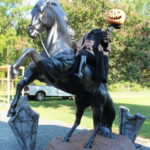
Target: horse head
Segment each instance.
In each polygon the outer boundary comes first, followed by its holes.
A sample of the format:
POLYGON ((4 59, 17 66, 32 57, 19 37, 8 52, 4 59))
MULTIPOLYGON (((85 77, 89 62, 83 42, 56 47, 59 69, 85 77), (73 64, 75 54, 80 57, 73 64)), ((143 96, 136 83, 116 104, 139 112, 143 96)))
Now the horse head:
POLYGON ((48 0, 41 0, 37 2, 33 9, 31 13, 32 15, 32 19, 30 24, 28 28, 28 32, 30 37, 32 38, 36 38, 40 33, 51 28, 54 23, 54 16, 52 12, 50 10, 51 5, 54 5, 55 3, 50 4, 52 3, 48 0))
POLYGON ((55 43, 59 39, 63 37, 69 46, 69 47, 73 48, 75 43, 74 40, 75 33, 71 28, 67 17, 65 13, 60 5, 57 0, 39 0, 34 7, 31 13, 32 15, 31 23, 30 24, 28 28, 28 33, 31 38, 35 38, 39 36, 43 31, 47 31, 47 35, 46 39, 48 40, 48 44, 47 42, 46 45, 55 43))

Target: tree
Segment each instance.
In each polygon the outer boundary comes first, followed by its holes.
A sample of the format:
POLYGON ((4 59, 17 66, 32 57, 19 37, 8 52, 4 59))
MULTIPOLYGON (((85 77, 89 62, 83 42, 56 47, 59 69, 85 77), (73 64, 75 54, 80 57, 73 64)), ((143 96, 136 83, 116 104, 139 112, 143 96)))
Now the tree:
POLYGON ((107 24, 105 20, 105 13, 109 10, 113 8, 118 8, 124 10, 126 14, 126 21, 121 30, 115 30, 112 35, 112 51, 110 54, 110 65, 109 82, 114 83, 122 81, 127 81, 139 83, 143 85, 147 85, 150 86, 148 81, 150 80, 150 35, 150 23, 144 18, 148 17, 143 11, 144 7, 149 3, 148 0, 143 1, 121 0, 115 0, 114 2, 109 0, 90 0, 92 1, 84 0, 73 0, 75 1, 60 0, 61 3, 70 21, 71 26, 76 32, 77 37, 76 40, 77 40, 84 34, 94 28, 101 28, 105 31, 107 24), (146 17, 140 17, 145 16, 146 17))
POLYGON ((23 19, 24 13, 31 7, 27 6, 24 6, 23 4, 23 0, 2 0, 0 3, 0 65, 5 64, 10 64, 14 62, 19 55, 19 53, 24 49, 16 49, 16 45, 21 45, 20 41, 25 38, 23 45, 24 47, 27 43, 28 44, 26 37, 26 29, 28 22, 28 20, 24 18, 23 19))
MULTIPOLYGON (((71 27, 73 28, 76 33, 76 42, 83 35, 87 32, 94 28, 101 28, 103 31, 106 30, 107 24, 105 20, 105 13, 109 10, 113 8, 118 8, 124 10, 126 14, 126 20, 124 26, 119 30, 115 30, 112 35, 112 51, 110 54, 110 62, 109 83, 116 83, 122 81, 127 81, 139 83, 145 85, 150 86, 150 36, 150 27, 149 18, 149 14, 150 2, 147 0, 140 1, 136 0, 135 1, 131 0, 77 0, 58 0, 61 4, 69 19, 71 27)), ((37 46, 37 49, 40 50, 41 45, 39 40, 36 40, 35 46, 32 41, 27 34, 27 26, 29 25, 30 19, 26 18, 25 15, 27 11, 33 9, 29 6, 22 6, 23 0, 2 0, 0 3, 0 65, 7 63, 10 64, 14 62, 20 55, 25 48, 33 47, 37 46)))

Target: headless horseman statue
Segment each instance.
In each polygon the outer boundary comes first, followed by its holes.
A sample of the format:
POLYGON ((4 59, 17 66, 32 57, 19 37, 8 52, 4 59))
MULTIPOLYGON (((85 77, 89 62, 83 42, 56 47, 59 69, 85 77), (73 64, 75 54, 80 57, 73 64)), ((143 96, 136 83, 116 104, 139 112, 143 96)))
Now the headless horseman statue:
POLYGON ((100 29, 94 29, 80 38, 81 39, 77 42, 77 46, 76 53, 80 58, 80 61, 78 73, 75 74, 75 76, 79 79, 81 79, 83 77, 82 70, 87 62, 92 65, 96 66, 96 78, 97 82, 107 82, 107 78, 109 66, 109 53, 111 50, 110 42, 111 42, 110 38, 112 30, 115 28, 116 29, 120 29, 122 25, 112 24, 108 26, 106 31, 105 32, 100 29))
POLYGON ((112 99, 107 90, 107 78, 109 67, 109 53, 111 50, 110 42, 111 42, 110 38, 112 30, 115 28, 116 29, 120 29, 122 25, 112 24, 108 26, 106 31, 105 32, 100 29, 94 29, 88 33, 83 36, 77 43, 77 47, 76 52, 77 55, 80 60, 78 71, 75 75, 75 77, 79 80, 84 77, 82 71, 87 62, 89 64, 95 66, 96 72, 96 84, 93 89, 92 94, 93 92, 93 96, 92 100, 97 102, 103 107, 103 114, 101 117, 101 127, 100 134, 106 137, 113 138, 115 138, 115 135, 111 134, 112 125, 116 115, 114 105, 112 99), (98 102, 98 98, 99 99, 101 100, 98 102))

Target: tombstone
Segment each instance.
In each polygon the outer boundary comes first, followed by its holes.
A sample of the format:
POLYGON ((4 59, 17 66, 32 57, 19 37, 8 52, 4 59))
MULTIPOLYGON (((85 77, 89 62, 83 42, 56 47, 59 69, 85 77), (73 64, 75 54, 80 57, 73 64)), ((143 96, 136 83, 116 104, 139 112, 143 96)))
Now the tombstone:
POLYGON ((120 119, 119 124, 119 134, 127 137, 134 143, 137 136, 146 118, 146 117, 140 114, 138 114, 138 113, 133 116, 129 113, 129 109, 125 107, 121 106, 120 108, 119 119, 120 119))
POLYGON ((9 122, 8 122, 14 134, 17 139, 18 142, 21 147, 22 150, 35 150, 36 137, 38 126, 39 114, 38 114, 31 109, 29 105, 26 101, 27 101, 27 96, 22 96, 24 97, 21 97, 18 105, 16 109, 16 115, 10 118, 9 122))

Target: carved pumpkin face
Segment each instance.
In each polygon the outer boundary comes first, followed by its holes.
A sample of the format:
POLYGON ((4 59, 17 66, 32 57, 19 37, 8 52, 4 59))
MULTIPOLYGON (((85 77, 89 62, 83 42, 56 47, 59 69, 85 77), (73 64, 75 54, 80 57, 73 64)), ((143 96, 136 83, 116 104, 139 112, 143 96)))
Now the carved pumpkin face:
POLYGON ((124 23, 125 19, 125 15, 124 11, 117 9, 112 9, 107 13, 106 18, 107 23, 112 24, 117 24, 122 25, 124 23))

